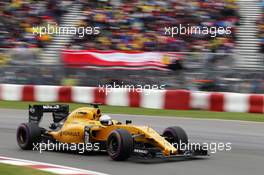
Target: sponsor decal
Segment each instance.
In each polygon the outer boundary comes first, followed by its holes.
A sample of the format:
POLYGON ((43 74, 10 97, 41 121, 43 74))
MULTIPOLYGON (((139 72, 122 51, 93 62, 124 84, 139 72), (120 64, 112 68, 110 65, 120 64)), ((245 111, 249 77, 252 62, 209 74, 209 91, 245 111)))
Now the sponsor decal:
POLYGON ((36 112, 35 111, 35 108, 33 107, 32 107, 28 110, 32 113, 36 112))
POLYGON ((59 105, 43 105, 43 109, 59 109, 59 105))
POLYGON ((80 132, 68 131, 60 131, 60 136, 64 135, 64 136, 68 135, 66 136, 71 136, 76 137, 80 136, 80 132))
POLYGON ((140 153, 147 154, 149 152, 146 150, 138 149, 134 149, 135 154, 136 153, 140 153))

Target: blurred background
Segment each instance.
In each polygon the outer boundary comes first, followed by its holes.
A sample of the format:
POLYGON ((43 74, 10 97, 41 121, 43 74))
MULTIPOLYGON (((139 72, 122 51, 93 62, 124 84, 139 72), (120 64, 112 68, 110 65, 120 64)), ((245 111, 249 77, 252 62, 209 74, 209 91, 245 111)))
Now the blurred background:
POLYGON ((264 93, 264 0, 127 0, 6 0, 0 2, 0 83, 48 85, 96 86, 109 84, 146 85, 164 85, 168 89, 183 89, 209 91, 222 91, 248 93, 264 93), (164 27, 180 26, 180 24, 185 25, 204 27, 229 27, 232 31, 230 35, 218 33, 215 38, 205 34, 179 35, 171 36, 165 35, 164 27), (88 34, 83 37, 71 33, 59 34, 49 34, 39 35, 35 33, 35 27, 45 27, 49 26, 57 27, 99 27, 101 32, 97 35, 88 34), (127 59, 131 61, 131 55, 135 54, 134 60, 146 60, 145 53, 154 53, 153 62, 158 60, 163 64, 144 64, 144 61, 137 65, 115 64, 102 64, 97 60, 119 59, 126 63, 126 55, 130 55, 127 59), (137 54, 143 55, 139 58, 137 54))

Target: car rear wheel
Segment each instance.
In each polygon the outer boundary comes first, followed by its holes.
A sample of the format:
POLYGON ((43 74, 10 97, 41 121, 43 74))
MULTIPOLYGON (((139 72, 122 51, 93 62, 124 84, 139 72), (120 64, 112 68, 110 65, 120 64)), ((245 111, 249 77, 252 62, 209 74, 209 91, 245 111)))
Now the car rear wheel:
POLYGON ((25 150, 29 150, 33 148, 34 144, 38 144, 36 143, 40 142, 41 134, 41 129, 37 124, 33 123, 24 123, 20 124, 17 130, 16 139, 17 137, 17 142, 20 148, 25 150))
POLYGON ((187 148, 188 144, 188 137, 186 133, 182 128, 177 126, 172 126, 174 127, 169 127, 164 130, 163 135, 168 142, 174 145, 177 149, 181 151, 182 150, 178 148, 183 148, 183 147, 184 143, 185 145, 184 147, 187 148))
POLYGON ((122 129, 118 129, 113 131, 112 131, 107 140, 107 151, 109 155, 113 160, 120 161, 125 160, 130 157, 131 154, 133 150, 133 139, 131 135, 127 130, 122 129))

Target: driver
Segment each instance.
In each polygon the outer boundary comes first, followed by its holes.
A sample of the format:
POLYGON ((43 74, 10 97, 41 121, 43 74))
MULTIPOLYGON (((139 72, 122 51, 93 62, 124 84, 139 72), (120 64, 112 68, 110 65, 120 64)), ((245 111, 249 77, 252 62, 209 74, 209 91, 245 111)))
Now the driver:
POLYGON ((108 115, 103 115, 99 118, 99 122, 100 121, 102 125, 104 125, 108 126, 113 124, 111 117, 108 115))

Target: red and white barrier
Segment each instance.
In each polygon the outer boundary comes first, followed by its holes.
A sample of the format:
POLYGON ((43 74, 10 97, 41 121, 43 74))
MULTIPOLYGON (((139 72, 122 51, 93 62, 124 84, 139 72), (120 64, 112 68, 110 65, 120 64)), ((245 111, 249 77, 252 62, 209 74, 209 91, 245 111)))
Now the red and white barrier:
POLYGON ((188 90, 143 90, 139 91, 135 90, 121 89, 114 88, 110 89, 95 87, 72 87, 58 86, 22 85, 0 84, 0 100, 15 101, 27 101, 50 102, 66 102, 89 103, 100 103, 108 105, 119 106, 142 107, 146 108, 165 109, 185 110, 194 109, 200 109, 214 111, 241 112, 264 113, 264 95, 260 94, 251 94, 229 93, 186 91, 188 90))

